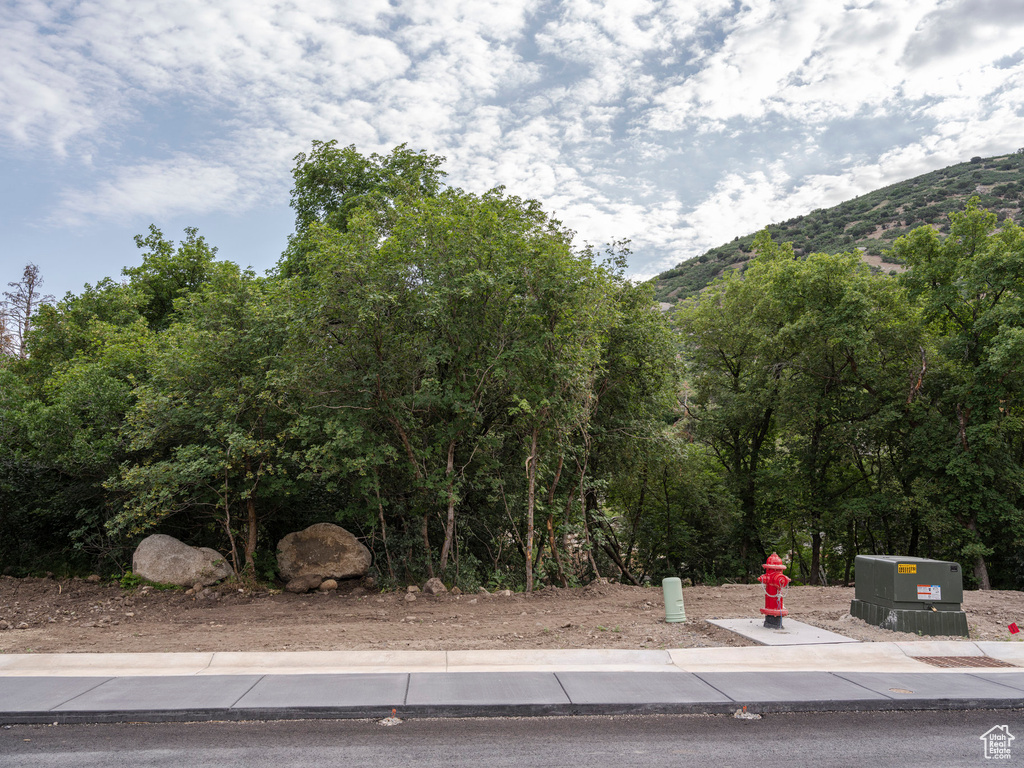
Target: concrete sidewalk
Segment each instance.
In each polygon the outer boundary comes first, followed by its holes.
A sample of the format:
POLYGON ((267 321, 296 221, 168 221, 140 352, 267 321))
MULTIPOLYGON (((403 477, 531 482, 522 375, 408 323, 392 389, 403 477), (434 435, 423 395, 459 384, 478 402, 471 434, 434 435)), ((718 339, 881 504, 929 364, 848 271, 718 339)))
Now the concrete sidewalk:
POLYGON ((356 651, 289 653, 50 654, 0 655, 0 724, 23 723, 352 718, 403 717, 682 713, 731 713, 745 705, 750 712, 841 710, 984 709, 1024 708, 1024 643, 921 642, 903 643, 861 643, 773 647, 764 646, 650 651, 632 650, 455 651, 444 652, 356 651), (920 660, 924 657, 956 657, 968 665, 1001 661, 1018 666, 941 669, 920 660))

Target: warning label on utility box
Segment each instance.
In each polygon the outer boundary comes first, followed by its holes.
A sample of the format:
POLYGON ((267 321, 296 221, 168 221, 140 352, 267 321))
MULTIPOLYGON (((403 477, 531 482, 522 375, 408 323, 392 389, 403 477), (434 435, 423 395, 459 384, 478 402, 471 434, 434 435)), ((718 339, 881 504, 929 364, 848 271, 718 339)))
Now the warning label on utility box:
POLYGON ((916 564, 898 564, 898 574, 917 574, 916 564))
POLYGON ((941 600, 941 585, 918 585, 917 587, 917 596, 919 600, 941 600))

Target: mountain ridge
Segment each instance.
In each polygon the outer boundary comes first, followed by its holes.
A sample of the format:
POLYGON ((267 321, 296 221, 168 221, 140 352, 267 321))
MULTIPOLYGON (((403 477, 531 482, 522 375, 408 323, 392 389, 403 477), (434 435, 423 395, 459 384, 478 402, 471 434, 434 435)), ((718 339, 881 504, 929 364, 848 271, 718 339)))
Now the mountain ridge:
MULTIPOLYGON (((922 225, 932 225, 945 234, 949 229, 948 213, 963 210, 970 197, 978 197, 981 206, 996 213, 1000 222, 1008 217, 1020 222, 1024 213, 1024 152, 1023 148, 1013 153, 986 158, 974 157, 969 160, 883 187, 826 209, 819 209, 783 222, 765 227, 777 242, 792 242, 796 255, 858 251, 872 268, 887 271, 901 271, 903 266, 887 253, 896 238, 922 225)), ((673 304, 697 293, 728 269, 742 268, 753 257, 752 244, 756 233, 750 233, 685 261, 653 278, 656 301, 673 304)))

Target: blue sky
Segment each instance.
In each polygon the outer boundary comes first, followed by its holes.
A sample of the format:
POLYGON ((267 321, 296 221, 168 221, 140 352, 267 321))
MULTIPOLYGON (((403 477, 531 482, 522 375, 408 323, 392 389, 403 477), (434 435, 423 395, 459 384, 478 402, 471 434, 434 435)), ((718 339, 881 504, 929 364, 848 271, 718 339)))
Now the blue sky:
POLYGON ((262 271, 275 265, 294 222, 288 206, 292 158, 319 138, 382 153, 401 143, 447 157, 448 182, 478 193, 501 183, 513 194, 538 199, 585 241, 598 245, 623 237, 633 240, 630 274, 644 279, 733 237, 971 157, 1008 153, 1024 145, 1024 3, 1016 0, 690 0, 544 3, 531 0, 175 0, 2 0, 0 18, 0 284, 17 279, 28 260, 39 264, 47 291, 60 296, 140 261, 132 237, 155 224, 174 240, 193 225, 227 258, 262 271))

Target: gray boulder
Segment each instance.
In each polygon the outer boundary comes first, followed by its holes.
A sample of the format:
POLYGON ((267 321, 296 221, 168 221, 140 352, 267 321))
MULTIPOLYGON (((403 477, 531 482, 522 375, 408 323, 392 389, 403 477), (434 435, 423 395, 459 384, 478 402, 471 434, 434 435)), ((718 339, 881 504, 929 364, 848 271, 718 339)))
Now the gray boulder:
POLYGON ((132 567, 135 574, 148 581, 190 587, 196 584, 211 585, 233 575, 233 570, 222 555, 213 549, 192 547, 168 535, 154 534, 143 540, 134 552, 132 567))
POLYGON ((424 592, 431 595, 436 595, 444 593, 448 591, 443 582, 438 578, 435 577, 428 580, 423 587, 424 592))
POLYGON ((330 578, 337 579, 365 576, 371 566, 371 555, 369 550, 350 533, 339 526, 329 523, 318 523, 298 532, 288 534, 277 545, 277 558, 281 578, 287 582, 302 576, 318 576, 324 579, 330 578))

